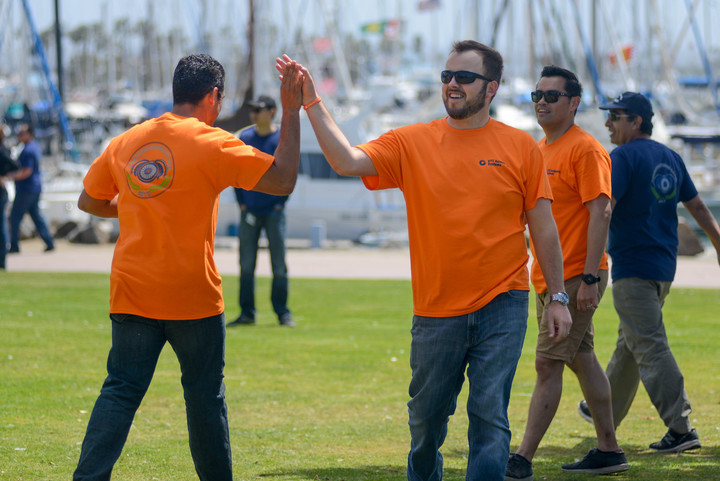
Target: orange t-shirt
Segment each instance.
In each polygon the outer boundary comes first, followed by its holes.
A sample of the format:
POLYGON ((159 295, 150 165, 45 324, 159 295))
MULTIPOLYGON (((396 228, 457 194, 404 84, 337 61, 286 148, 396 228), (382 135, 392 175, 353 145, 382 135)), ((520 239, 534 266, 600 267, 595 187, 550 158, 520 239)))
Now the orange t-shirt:
MULTIPOLYGON (((611 197, 611 159, 604 147, 593 137, 575 124, 560 138, 548 146, 544 137, 538 144, 543 155, 554 199, 552 210, 558 231, 563 254, 564 276, 566 280, 583 273, 587 250, 587 234, 590 215, 585 203, 604 195, 611 197)), ((546 292, 547 287, 538 263, 534 261, 532 266, 531 279, 537 293, 546 292)), ((604 251, 599 269, 608 270, 607 255, 604 251)))
POLYGON ((527 266, 528 257, 524 232, 524 212, 533 208, 538 198, 552 198, 539 149, 530 135, 491 119, 483 128, 457 131, 448 125, 445 118, 428 123, 411 125, 390 131, 374 141, 358 146, 368 154, 379 174, 362 179, 370 190, 398 187, 404 192, 407 208, 414 306, 414 314, 431 317, 448 317, 466 314, 478 310, 498 295, 509 290, 529 290, 527 266))
POLYGON ((230 186, 252 189, 272 164, 273 157, 248 146, 228 132, 209 126, 199 120, 168 113, 160 117, 144 122, 112 140, 108 147, 92 164, 84 180, 85 191, 93 198, 111 200, 118 194, 118 213, 120 234, 115 248, 111 271, 110 312, 132 314, 167 320, 197 319, 220 314, 224 309, 220 276, 214 261, 214 243, 219 195, 221 191, 230 186))

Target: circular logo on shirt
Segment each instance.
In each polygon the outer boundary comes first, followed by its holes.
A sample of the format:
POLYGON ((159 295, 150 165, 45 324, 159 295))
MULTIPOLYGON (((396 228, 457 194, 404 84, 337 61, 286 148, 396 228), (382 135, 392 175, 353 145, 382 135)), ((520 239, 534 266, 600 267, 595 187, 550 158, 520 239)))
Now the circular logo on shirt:
POLYGON ((660 202, 664 202, 671 199, 674 199, 677 191, 677 177, 674 171, 666 164, 660 164, 654 170, 651 182, 651 190, 656 199, 660 202))
POLYGON ((131 192, 137 197, 144 198, 156 197, 164 192, 171 186, 175 171, 174 161, 171 151, 164 144, 152 142, 145 145, 138 149, 132 156, 125 168, 126 179, 131 192))

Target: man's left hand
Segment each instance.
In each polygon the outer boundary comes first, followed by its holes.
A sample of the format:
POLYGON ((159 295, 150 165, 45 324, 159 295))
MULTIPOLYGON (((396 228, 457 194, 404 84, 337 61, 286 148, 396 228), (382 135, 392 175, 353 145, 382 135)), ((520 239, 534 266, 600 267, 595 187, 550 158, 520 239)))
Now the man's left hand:
POLYGON ((596 283, 589 285, 584 282, 581 282, 577 295, 577 301, 576 308, 582 312, 592 311, 596 309, 599 303, 598 298, 598 283, 596 283))

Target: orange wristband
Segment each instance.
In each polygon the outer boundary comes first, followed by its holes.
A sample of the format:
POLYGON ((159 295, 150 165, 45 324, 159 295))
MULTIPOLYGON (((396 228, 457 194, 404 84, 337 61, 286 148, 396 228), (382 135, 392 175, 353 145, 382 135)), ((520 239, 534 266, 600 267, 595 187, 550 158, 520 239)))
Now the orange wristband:
POLYGON ((317 104, 322 101, 321 97, 319 96, 317 97, 306 105, 303 106, 304 109, 307 110, 313 106, 317 104))

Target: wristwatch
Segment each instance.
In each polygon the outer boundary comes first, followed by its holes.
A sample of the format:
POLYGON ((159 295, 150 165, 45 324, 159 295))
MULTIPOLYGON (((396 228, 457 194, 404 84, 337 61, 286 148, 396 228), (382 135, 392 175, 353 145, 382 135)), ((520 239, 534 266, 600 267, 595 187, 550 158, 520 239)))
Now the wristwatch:
POLYGON ((598 276, 596 276, 592 274, 583 274, 582 277, 582 281, 587 284, 591 285, 600 281, 602 279, 598 276))
POLYGON ((566 306, 569 304, 569 299, 570 301, 568 294, 565 292, 557 292, 559 293, 552 294, 550 298, 551 302, 554 301, 559 302, 561 305, 566 306))

